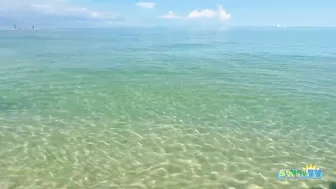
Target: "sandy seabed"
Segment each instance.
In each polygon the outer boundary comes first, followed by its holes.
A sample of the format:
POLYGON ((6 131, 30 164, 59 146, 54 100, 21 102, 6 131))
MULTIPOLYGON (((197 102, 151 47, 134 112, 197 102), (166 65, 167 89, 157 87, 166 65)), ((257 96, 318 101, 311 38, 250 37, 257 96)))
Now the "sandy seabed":
POLYGON ((1 171, 0 176, 1 189, 14 188, 26 189, 51 188, 137 188, 198 189, 213 188, 230 189, 255 189, 260 188, 273 189, 309 188, 313 187, 328 188, 329 183, 336 180, 335 145, 336 141, 335 137, 314 133, 299 127, 284 136, 280 130, 272 129, 272 132, 266 130, 243 127, 226 127, 219 125, 192 125, 173 118, 148 122, 144 120, 130 123, 124 122, 104 123, 102 119, 99 125, 88 119, 79 119, 75 122, 67 122, 51 117, 47 119, 38 118, 35 126, 19 126, 15 128, 4 125, 1 126, 1 141, 6 150, 2 150, 0 156, 1 171), (324 180, 294 181, 277 181, 277 173, 280 169, 289 168, 302 168, 307 164, 313 163, 324 170, 324 180), (66 128, 66 124, 73 127, 66 128))

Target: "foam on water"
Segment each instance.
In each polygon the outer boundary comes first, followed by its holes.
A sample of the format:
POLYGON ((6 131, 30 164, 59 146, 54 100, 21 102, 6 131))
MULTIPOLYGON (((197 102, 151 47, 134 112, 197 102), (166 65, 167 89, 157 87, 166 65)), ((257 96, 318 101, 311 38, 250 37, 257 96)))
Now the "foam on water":
MULTIPOLYGON (((173 188, 211 189, 218 188, 255 189, 259 188, 280 189, 320 187, 328 188, 329 183, 336 180, 336 127, 335 64, 327 62, 336 58, 330 54, 322 55, 315 50, 323 47, 336 48, 327 41, 308 47, 303 44, 294 48, 289 33, 277 33, 286 43, 276 40, 272 43, 257 40, 267 36, 264 31, 248 33, 240 31, 232 31, 225 33, 161 33, 157 31, 138 31, 141 37, 135 37, 134 31, 113 32, 115 36, 111 36, 103 31, 96 30, 91 32, 53 31, 14 34, 0 33, 0 47, 9 49, 0 64, 0 188, 44 189, 49 188, 173 188), (278 181, 276 175, 280 168, 300 168, 312 163, 325 170, 323 181, 278 181), (35 45, 29 49, 21 47, 19 38, 35 45), (164 39, 168 37, 177 40, 176 45, 164 39), (241 49, 250 53, 242 53, 241 49), (302 54, 304 48, 307 54, 302 54)), ((313 31, 299 31, 302 38, 316 36, 313 31)))

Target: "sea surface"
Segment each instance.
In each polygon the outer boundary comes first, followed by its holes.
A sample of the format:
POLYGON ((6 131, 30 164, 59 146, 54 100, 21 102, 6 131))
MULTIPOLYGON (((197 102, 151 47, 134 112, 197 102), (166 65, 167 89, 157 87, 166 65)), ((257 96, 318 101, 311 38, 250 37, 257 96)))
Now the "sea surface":
POLYGON ((0 31, 0 189, 179 189, 278 189, 331 188, 330 183, 336 180, 336 28, 231 28, 226 30, 206 31, 124 28, 120 29, 50 29, 9 31, 0 31), (302 168, 311 163, 324 170, 323 180, 277 181, 277 172, 281 169, 302 168))

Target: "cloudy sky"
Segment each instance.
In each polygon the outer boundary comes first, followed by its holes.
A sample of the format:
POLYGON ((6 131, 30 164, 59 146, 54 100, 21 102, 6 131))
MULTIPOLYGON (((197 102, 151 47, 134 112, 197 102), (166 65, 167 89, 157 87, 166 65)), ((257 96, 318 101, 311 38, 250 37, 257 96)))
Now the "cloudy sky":
POLYGON ((275 26, 279 24, 281 26, 317 26, 336 27, 336 0, 165 0, 149 1, 119 0, 0 0, 0 27, 12 27, 14 23, 22 27, 28 27, 34 24, 41 27, 98 27, 121 26, 183 26, 204 27, 219 26, 223 25, 230 26, 275 26))

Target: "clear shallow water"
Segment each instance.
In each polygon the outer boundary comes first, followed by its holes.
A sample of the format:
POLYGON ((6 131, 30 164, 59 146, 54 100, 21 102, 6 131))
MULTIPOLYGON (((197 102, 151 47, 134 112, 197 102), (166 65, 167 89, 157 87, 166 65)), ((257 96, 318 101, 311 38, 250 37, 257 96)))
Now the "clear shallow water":
POLYGON ((155 188, 179 189, 184 188, 200 189, 229 188, 243 189, 266 188, 282 189, 319 187, 326 188, 331 181, 336 181, 336 72, 336 44, 332 41, 336 36, 335 29, 236 29, 225 31, 207 32, 143 29, 139 30, 118 29, 114 30, 62 30, 0 31, 0 188, 155 188), (324 169, 324 181, 277 181, 276 175, 278 170, 284 168, 300 168, 311 163, 324 169))

